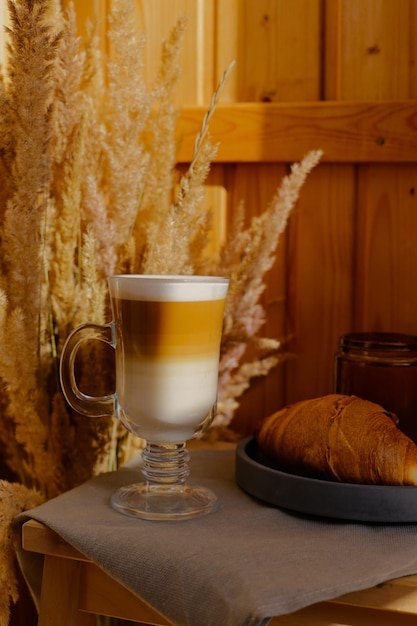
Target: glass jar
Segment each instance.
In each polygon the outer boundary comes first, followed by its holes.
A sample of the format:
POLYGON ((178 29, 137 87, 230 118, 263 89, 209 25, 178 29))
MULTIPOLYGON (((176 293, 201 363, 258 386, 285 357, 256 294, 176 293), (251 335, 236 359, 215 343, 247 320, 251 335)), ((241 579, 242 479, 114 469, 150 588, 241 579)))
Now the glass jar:
POLYGON ((345 333, 340 339, 339 350, 335 357, 335 392, 348 395, 355 395, 379 404, 388 411, 393 413, 397 416, 400 429, 417 443, 417 336, 398 333, 376 332, 345 333))

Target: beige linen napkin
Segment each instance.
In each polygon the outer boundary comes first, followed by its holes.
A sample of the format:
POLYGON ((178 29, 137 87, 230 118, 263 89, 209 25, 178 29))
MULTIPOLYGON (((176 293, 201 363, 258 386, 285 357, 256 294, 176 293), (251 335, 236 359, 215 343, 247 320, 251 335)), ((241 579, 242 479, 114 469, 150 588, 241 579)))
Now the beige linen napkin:
MULTIPOLYGON (((138 468, 127 468, 95 478, 83 485, 20 516, 15 523, 21 524, 30 517, 44 523, 131 590, 142 597, 175 624, 183 626, 259 626, 266 623, 271 616, 289 613, 305 606, 349 592, 366 588, 398 576, 417 573, 417 524, 377 525, 309 518, 266 505, 248 496, 236 485, 234 477, 235 459, 233 451, 193 451, 191 458, 191 482, 199 482, 214 490, 220 498, 218 511, 199 518, 173 522, 145 521, 124 516, 110 508, 110 496, 118 487, 138 480, 138 468)), ((23 566, 30 579, 30 559, 23 559, 23 566)))

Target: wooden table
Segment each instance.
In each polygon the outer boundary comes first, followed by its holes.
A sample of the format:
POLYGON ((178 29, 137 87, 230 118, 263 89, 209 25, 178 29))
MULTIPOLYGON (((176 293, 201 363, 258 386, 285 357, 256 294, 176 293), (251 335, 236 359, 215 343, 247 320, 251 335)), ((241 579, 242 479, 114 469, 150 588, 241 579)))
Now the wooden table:
MULTIPOLYGON (((96 626, 96 615, 112 616, 138 623, 156 626, 171 626, 169 621, 67 543, 53 531, 38 522, 31 520, 23 524, 22 543, 24 550, 45 555, 38 626, 96 626)), ((272 618, 270 626, 335 626, 340 624, 352 626, 417 626, 417 575, 397 579, 367 590, 348 594, 331 601, 316 604, 291 614, 272 618)))

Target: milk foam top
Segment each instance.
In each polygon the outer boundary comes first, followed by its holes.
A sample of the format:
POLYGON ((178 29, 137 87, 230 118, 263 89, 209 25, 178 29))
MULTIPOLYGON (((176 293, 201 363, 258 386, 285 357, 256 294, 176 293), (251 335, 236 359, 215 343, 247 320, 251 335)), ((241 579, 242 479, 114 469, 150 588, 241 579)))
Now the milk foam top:
POLYGON ((222 299, 226 296, 229 280, 222 277, 187 275, 131 275, 127 274, 111 276, 108 281, 111 295, 116 298, 134 300, 167 301, 202 301, 222 299))

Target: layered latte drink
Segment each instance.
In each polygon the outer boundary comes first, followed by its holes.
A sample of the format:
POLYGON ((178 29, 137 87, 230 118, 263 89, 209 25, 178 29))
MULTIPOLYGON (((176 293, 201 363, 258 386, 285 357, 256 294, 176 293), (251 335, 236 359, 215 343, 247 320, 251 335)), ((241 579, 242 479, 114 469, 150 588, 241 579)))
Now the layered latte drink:
POLYGON ((140 471, 143 481, 120 487, 110 498, 114 509, 124 514, 149 520, 178 520, 206 514, 216 509, 218 497, 205 485, 187 485, 189 456, 184 443, 207 428, 214 416, 217 396, 219 359, 224 310, 228 286, 227 278, 203 276, 116 275, 108 278, 113 320, 105 325, 86 323, 76 328, 69 336, 63 348, 60 364, 60 377, 64 395, 74 410, 88 416, 116 416, 130 432, 146 440, 140 471), (84 341, 100 340, 115 349, 116 391, 110 395, 94 397, 80 390, 77 384, 75 363, 77 352, 84 341))
POLYGON ((185 441, 193 437, 210 414, 216 402, 218 378, 219 353, 227 283, 224 279, 209 279, 205 281, 200 277, 182 277, 150 276, 142 282, 127 275, 111 277, 109 281, 115 331, 117 384, 116 391, 118 416, 130 431, 149 441, 164 443, 185 441))

